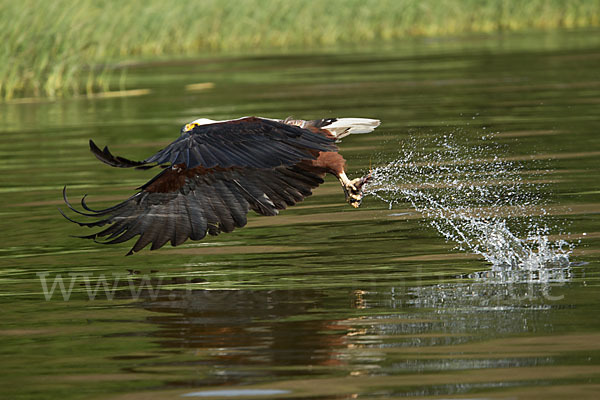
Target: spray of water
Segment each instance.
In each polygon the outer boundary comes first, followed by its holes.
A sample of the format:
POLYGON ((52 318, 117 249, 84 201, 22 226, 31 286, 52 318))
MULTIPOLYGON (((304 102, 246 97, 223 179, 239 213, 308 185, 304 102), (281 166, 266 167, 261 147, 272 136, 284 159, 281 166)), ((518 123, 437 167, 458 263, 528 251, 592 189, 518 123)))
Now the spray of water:
POLYGON ((572 245, 563 240, 552 241, 548 238, 552 229, 548 226, 544 195, 548 188, 548 180, 544 180, 543 172, 526 170, 523 164, 502 156, 503 150, 489 135, 470 140, 463 135, 448 134, 429 141, 414 139, 403 145, 403 149, 395 160, 373 170, 373 179, 366 189, 366 193, 387 202, 391 209, 395 204, 408 202, 442 235, 450 242, 456 243, 458 249, 481 255, 494 266, 504 269, 535 271, 546 268, 562 268, 569 265, 569 256, 573 249, 572 245))

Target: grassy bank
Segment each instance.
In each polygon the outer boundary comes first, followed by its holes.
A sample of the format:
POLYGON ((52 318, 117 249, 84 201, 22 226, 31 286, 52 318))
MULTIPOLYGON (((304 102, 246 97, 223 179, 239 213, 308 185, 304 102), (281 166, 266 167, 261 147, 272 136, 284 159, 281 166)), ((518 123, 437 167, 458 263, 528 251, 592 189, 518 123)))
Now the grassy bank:
POLYGON ((200 56, 213 52, 250 52, 254 49, 303 48, 352 42, 389 41, 412 36, 434 36, 511 30, 589 27, 600 25, 600 0, 293 0, 127 0, 0 0, 0 33, 2 40, 0 50, 0 98, 5 99, 22 96, 39 96, 58 97, 109 89, 109 77, 122 61, 165 56, 200 56))

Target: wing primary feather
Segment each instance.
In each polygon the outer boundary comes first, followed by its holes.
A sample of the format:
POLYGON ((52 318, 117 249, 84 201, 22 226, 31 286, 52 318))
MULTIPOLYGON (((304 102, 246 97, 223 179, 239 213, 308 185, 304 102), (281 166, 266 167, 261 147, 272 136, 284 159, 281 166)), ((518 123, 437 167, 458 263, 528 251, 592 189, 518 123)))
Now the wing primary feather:
POLYGON ((232 220, 233 224, 232 230, 236 227, 240 227, 246 225, 246 218, 245 218, 247 211, 245 202, 242 196, 238 199, 239 192, 236 186, 233 187, 237 189, 232 190, 229 180, 224 179, 220 181, 219 187, 219 191, 222 197, 221 198, 223 205, 228 212, 232 220))
POLYGON ((190 150, 190 164, 197 165, 204 165, 205 163, 204 159, 198 149, 194 147, 193 146, 190 150))
POLYGON ((77 213, 84 216, 93 217, 98 217, 115 211, 127 205, 129 201, 140 195, 142 193, 137 193, 133 195, 124 201, 113 206, 105 209, 100 210, 96 210, 90 209, 87 205, 84 200, 87 194, 83 196, 82 202, 82 206, 87 210, 92 212, 94 214, 86 213, 82 212, 74 208, 69 201, 66 194, 66 186, 64 186, 63 191, 63 199, 68 208, 77 213))
POLYGON ((180 245, 188 239, 191 233, 191 224, 187 210, 185 206, 184 200, 185 194, 184 196, 181 192, 174 202, 175 209, 174 224, 174 229, 173 236, 171 239, 171 245, 176 246, 180 245))
POLYGON ((152 218, 148 218, 149 209, 146 209, 144 213, 140 217, 134 226, 129 229, 135 230, 140 236, 130 251, 127 255, 133 254, 133 252, 137 252, 147 245, 149 241, 145 243, 143 239, 148 237, 147 233, 148 229, 151 225, 152 222, 152 218))
POLYGON ((162 227, 162 225, 155 222, 153 218, 149 217, 148 220, 148 227, 143 232, 138 239, 128 255, 133 254, 133 252, 137 252, 141 250, 145 247, 150 243, 154 241, 158 232, 162 227))
POLYGON ((166 217, 172 213, 170 213, 169 204, 160 206, 157 211, 159 211, 159 221, 163 228, 157 232, 157 236, 155 238, 152 243, 151 250, 155 250, 163 246, 170 240, 173 233, 173 219, 166 217))
POLYGON ((145 194, 144 192, 138 192, 127 199, 119 203, 114 206, 104 209, 100 210, 96 210, 89 208, 85 202, 86 194, 82 199, 82 204, 83 208, 94 213, 94 216, 98 216, 105 215, 112 212, 116 211, 128 205, 130 201, 131 201, 137 197, 141 197, 139 201, 143 201, 145 194))
MULTIPOLYGON (((248 147, 245 142, 241 142, 239 143, 238 143, 236 147, 237 147, 243 152, 245 156, 248 161, 248 167, 258 168, 265 167, 257 161, 257 155, 255 151, 252 147, 248 147)), ((266 165, 269 168, 273 167, 271 166, 272 162, 266 165)))
POLYGON ((204 168, 212 168, 219 165, 217 159, 210 153, 212 153, 212 149, 210 149, 205 145, 201 143, 197 147, 204 160, 206 164, 207 165, 203 165, 204 168))
POLYGON ((64 186, 63 189, 63 199, 68 208, 73 211, 79 214, 84 216, 95 217, 99 214, 96 213, 92 214, 82 212, 74 208, 69 201, 66 194, 66 186, 64 186))
POLYGON ((128 229, 124 230, 119 234, 121 235, 114 238, 114 239, 103 242, 106 244, 115 244, 122 243, 129 240, 139 234, 139 233, 134 230, 128 229))
POLYGON ((264 200, 268 201, 271 204, 267 204, 259 199, 243 186, 238 180, 234 179, 233 182, 241 189, 243 193, 245 193, 252 202, 253 208, 262 215, 273 216, 278 214, 278 212, 271 200, 263 194, 264 200))
POLYGON ((178 164, 185 161, 183 160, 182 153, 181 151, 174 151, 170 156, 168 160, 168 164, 169 163, 172 165, 178 164))
POLYGON ((299 166, 294 166, 294 167, 283 169, 280 172, 283 174, 292 178, 303 182, 310 186, 316 186, 323 183, 324 181, 323 179, 324 173, 320 175, 303 169, 298 167, 299 166))
POLYGON ((253 184, 261 189, 269 198, 277 209, 286 209, 288 204, 287 200, 284 196, 284 191, 282 187, 274 186, 271 181, 272 177, 267 178, 267 177, 258 175, 253 181, 253 184))
POLYGON ((191 198, 195 197, 194 192, 192 190, 184 199, 184 203, 186 208, 190 223, 191 230, 190 237, 193 240, 199 240, 203 239, 206 235, 206 221, 202 213, 200 208, 194 204, 190 202, 191 198))
POLYGON ((221 216, 218 208, 213 201, 213 199, 216 195, 214 192, 214 188, 208 185, 207 189, 210 188, 209 190, 205 190, 203 198, 205 204, 207 204, 212 214, 208 214, 213 218, 209 218, 207 223, 208 233, 213 236, 215 236, 221 233, 221 216))
POLYGON ((192 238, 195 240, 199 240, 205 237, 207 233, 208 227, 209 215, 209 211, 208 207, 202 199, 201 194, 196 195, 198 193, 194 190, 189 193, 194 197, 195 203, 190 209, 190 215, 192 216, 193 226, 194 227, 193 232, 196 238, 192 238))
POLYGON ((287 206, 293 206, 298 202, 302 201, 304 197, 299 193, 293 185, 290 185, 282 180, 278 175, 270 180, 263 180, 263 184, 271 191, 279 194, 285 202, 287 206))
POLYGON ((90 149, 95 156, 101 161, 106 164, 114 167, 127 168, 145 166, 143 165, 148 164, 144 161, 134 161, 118 156, 114 156, 109 150, 106 145, 102 151, 90 138, 89 143, 90 149))
MULTIPOLYGON (((305 197, 311 194, 311 186, 300 180, 295 179, 285 174, 280 172, 278 175, 278 179, 279 179, 283 187, 286 187, 286 189, 292 189, 300 195, 300 196, 305 197)), ((288 192, 292 193, 292 191, 288 190, 288 192)))
POLYGON ((217 165, 223 168, 228 168, 236 164, 232 161, 232 155, 228 154, 229 150, 223 151, 222 147, 223 143, 218 146, 212 146, 210 154, 215 160, 215 166, 217 165))
POLYGON ((244 197, 239 191, 236 185, 229 180, 224 181, 224 185, 231 194, 231 200, 232 198, 230 209, 233 218, 237 227, 242 227, 246 225, 247 221, 247 214, 249 210, 249 205, 247 201, 244 197))
POLYGON ((191 162, 190 157, 190 150, 189 146, 186 150, 185 148, 185 155, 184 157, 186 166, 189 166, 191 162))
POLYGON ((85 223, 77 221, 69 217, 59 208, 57 208, 61 215, 66 219, 71 222, 78 224, 78 225, 83 227, 84 226, 90 227, 95 226, 95 222, 91 223, 85 223))
POLYGON ((213 207, 218 218, 219 225, 222 231, 229 233, 234 230, 235 224, 227 203, 227 191, 223 189, 223 182, 220 180, 216 180, 212 185, 212 195, 207 196, 213 207))
POLYGON ((254 160, 245 153, 240 149, 236 147, 232 147, 229 151, 232 155, 237 163, 236 166, 248 166, 253 167, 256 165, 256 161, 254 160))
MULTIPOLYGON (((109 240, 113 239, 118 236, 122 233, 127 229, 127 222, 122 220, 116 222, 100 232, 96 233, 96 236, 101 237, 108 236, 105 240, 109 240)), ((118 242, 113 242, 116 243, 118 242)))

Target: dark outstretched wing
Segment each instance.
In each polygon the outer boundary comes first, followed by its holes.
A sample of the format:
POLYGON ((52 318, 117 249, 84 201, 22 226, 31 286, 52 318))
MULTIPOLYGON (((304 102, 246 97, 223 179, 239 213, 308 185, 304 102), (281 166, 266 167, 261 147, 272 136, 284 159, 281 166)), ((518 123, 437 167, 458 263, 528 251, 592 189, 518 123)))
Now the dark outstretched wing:
POLYGON ((86 212, 78 211, 70 205, 63 191, 66 204, 72 210, 83 216, 100 218, 92 222, 79 222, 65 217, 81 226, 96 227, 111 225, 97 233, 82 237, 92 239, 104 238, 107 244, 124 242, 138 235, 138 239, 128 255, 138 251, 152 242, 151 250, 158 249, 170 241, 173 246, 179 245, 189 238, 200 241, 207 234, 216 235, 222 232, 231 232, 234 228, 246 225, 246 215, 250 209, 264 215, 276 215, 279 210, 295 204, 311 194, 311 190, 323 182, 323 174, 318 171, 312 171, 301 163, 297 165, 265 169, 244 168, 214 169, 197 168, 192 170, 166 169, 140 189, 142 190, 120 204, 101 210, 92 210, 85 204, 85 196, 81 203, 86 212))
POLYGON ((148 165, 143 161, 134 161, 118 156, 114 156, 109 150, 106 145, 102 151, 91 139, 89 140, 90 149, 95 156, 101 161, 113 167, 128 168, 134 167, 138 169, 146 169, 151 168, 155 165, 148 165))
POLYGON ((333 139, 300 127, 276 121, 254 117, 197 126, 185 133, 164 149, 142 161, 133 161, 112 155, 108 149, 100 150, 94 143, 90 142, 91 151, 102 161, 110 165, 120 167, 149 167, 160 164, 185 164, 188 169, 200 166, 207 168, 219 167, 224 168, 237 167, 270 168, 293 165, 302 160, 313 160, 320 151, 338 151, 333 139))

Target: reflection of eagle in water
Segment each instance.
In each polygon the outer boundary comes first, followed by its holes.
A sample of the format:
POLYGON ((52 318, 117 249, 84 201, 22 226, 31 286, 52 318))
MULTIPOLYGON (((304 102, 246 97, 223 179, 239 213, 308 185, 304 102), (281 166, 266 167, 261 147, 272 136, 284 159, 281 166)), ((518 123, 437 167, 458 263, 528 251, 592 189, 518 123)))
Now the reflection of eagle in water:
POLYGON ((87 212, 76 211, 64 195, 67 206, 79 214, 100 219, 93 222, 79 222, 65 217, 81 226, 96 227, 110 224, 106 229, 83 238, 95 239, 105 237, 105 243, 122 243, 138 235, 138 240, 128 254, 139 251, 152 242, 151 250, 160 248, 169 240, 174 247, 189 239, 200 240, 207 234, 216 235, 246 225, 246 214, 251 210, 263 215, 271 216, 311 195, 311 190, 321 184, 326 173, 331 173, 338 178, 346 195, 346 199, 353 207, 358 207, 362 199, 362 188, 369 178, 365 177, 349 180, 344 171, 345 161, 337 151, 336 141, 350 134, 370 132, 380 124, 378 120, 355 118, 327 119, 306 121, 289 119, 277 120, 254 117, 247 117, 228 121, 196 120, 184 126, 180 137, 161 151, 142 161, 133 161, 111 154, 107 147, 101 150, 90 140, 90 147, 95 156, 104 163, 116 167, 145 169, 160 165, 165 169, 140 188, 139 192, 121 203, 102 210, 91 210, 82 198, 81 204, 87 212))

